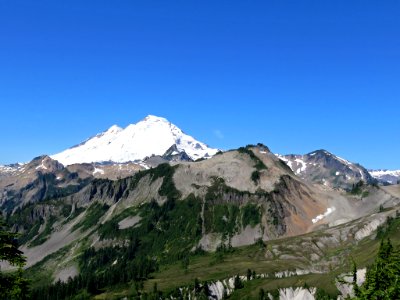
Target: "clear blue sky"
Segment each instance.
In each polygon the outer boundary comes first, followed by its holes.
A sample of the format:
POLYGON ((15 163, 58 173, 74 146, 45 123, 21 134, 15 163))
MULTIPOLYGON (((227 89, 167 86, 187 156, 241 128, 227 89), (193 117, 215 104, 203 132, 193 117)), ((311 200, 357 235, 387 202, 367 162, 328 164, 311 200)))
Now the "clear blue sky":
POLYGON ((263 142, 277 153, 304 153, 323 148, 366 167, 400 169, 400 1, 394 1, 187 1, 37 1, 0 0, 0 164, 27 161, 40 154, 54 154, 116 124, 125 126, 152 114, 165 117, 196 138, 212 146, 228 149, 251 143, 263 142))

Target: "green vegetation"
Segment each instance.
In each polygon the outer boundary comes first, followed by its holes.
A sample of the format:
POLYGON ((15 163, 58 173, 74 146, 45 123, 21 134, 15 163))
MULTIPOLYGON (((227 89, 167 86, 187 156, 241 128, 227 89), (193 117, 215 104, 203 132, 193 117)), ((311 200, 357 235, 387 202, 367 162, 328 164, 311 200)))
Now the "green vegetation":
POLYGON ((247 191, 240 191, 226 185, 224 179, 217 177, 213 179, 213 184, 209 187, 205 196, 204 215, 205 228, 207 233, 214 232, 218 232, 223 234, 223 239, 231 237, 241 229, 249 225, 253 227, 261 222, 262 213, 268 211, 268 222, 274 226, 281 226, 280 211, 281 205, 274 200, 270 193, 279 193, 279 189, 285 188, 285 184, 282 178, 280 183, 276 185, 277 189, 269 193, 259 188, 254 194, 247 191))
MULTIPOLYGON (((214 253, 205 253, 201 250, 184 252, 170 260, 162 255, 153 255, 155 249, 148 246, 145 251, 141 251, 142 239, 125 238, 132 244, 125 247, 105 248, 101 251, 96 251, 92 249, 79 259, 81 269, 86 269, 85 274, 93 273, 99 285, 92 285, 90 289, 85 287, 76 290, 76 294, 89 293, 85 296, 100 294, 97 299, 120 299, 126 297, 135 299, 139 295, 151 299, 155 295, 166 298, 172 295, 179 298, 179 287, 186 287, 190 290, 196 288, 199 300, 206 296, 208 292, 203 283, 236 276, 236 274, 249 276, 250 269, 252 281, 242 281, 243 287, 234 291, 229 299, 259 299, 261 288, 266 294, 277 295, 277 289, 287 287, 317 287, 317 299, 336 299, 338 293, 334 283, 336 275, 349 271, 349 263, 346 259, 328 274, 312 274, 282 278, 254 278, 253 273, 257 274, 264 273, 272 274, 277 271, 303 267, 301 260, 292 261, 276 258, 266 259, 265 254, 267 249, 277 248, 281 251, 289 251, 293 245, 313 237, 317 237, 323 233, 314 232, 303 237, 297 237, 278 240, 268 242, 268 247, 260 242, 255 245, 237 248, 222 246, 214 253), (123 276, 112 274, 118 270, 125 272, 124 266, 119 265, 121 258, 130 264, 133 259, 137 264, 143 259, 143 266, 136 265, 136 270, 145 268, 144 257, 153 259, 146 261, 156 270, 143 278, 139 276, 129 280, 129 276, 123 276), (134 253, 132 259, 127 259, 129 253, 134 253), (97 264, 101 265, 96 269, 90 269, 97 264), (119 282, 114 284, 113 275, 119 282), (103 275, 108 280, 101 279, 103 275)), ((361 267, 371 263, 379 246, 379 241, 369 239, 365 239, 355 246, 344 244, 337 248, 325 250, 324 255, 328 258, 333 255, 337 257, 347 257, 354 256, 361 267)), ((400 244, 399 225, 395 219, 386 235, 398 244, 400 244)), ((148 207, 137 212, 144 218, 145 211, 152 208, 148 207)), ((308 256, 308 248, 302 253, 296 253, 304 257, 308 256)), ((154 204, 152 204, 159 213, 162 206, 154 204)), ((59 288, 70 290, 63 284, 58 284, 59 288)), ((162 236, 163 224, 158 236, 162 236)), ((137 213, 133 210, 128 215, 137 213)), ((181 237, 186 240, 186 233, 181 237)), ((78 282, 84 277, 77 277, 78 282)), ((86 280, 84 284, 91 285, 86 280)))
POLYGON ((253 198, 255 202, 260 196, 267 196, 267 194, 252 194, 246 191, 240 191, 226 185, 222 178, 214 178, 214 181, 211 187, 209 187, 205 197, 204 218, 206 232, 217 232, 222 233, 224 239, 232 236, 239 231, 241 227, 245 227, 250 224, 253 227, 261 222, 261 211, 255 204, 247 203, 246 205, 240 206, 240 205, 245 197, 248 201, 253 198))
POLYGON ((365 183, 361 180, 355 184, 352 185, 352 189, 350 190, 350 194, 355 195, 362 195, 363 191, 363 187, 365 186, 365 183))
POLYGON ((38 179, 30 185, 25 188, 29 189, 32 186, 44 186, 46 189, 43 198, 39 200, 43 201, 65 197, 75 193, 82 189, 85 186, 90 183, 91 179, 90 178, 84 179, 79 178, 77 173, 68 173, 68 177, 71 179, 76 179, 77 184, 71 184, 67 186, 63 187, 58 187, 57 185, 58 183, 54 174, 50 173, 38 173, 38 179))
POLYGON ((44 221, 41 217, 38 222, 37 222, 24 234, 20 237, 19 242, 20 244, 24 244, 31 240, 32 239, 37 235, 42 224, 44 224, 44 221))
POLYGON ((17 271, 6 273, 0 272, 0 294, 3 299, 23 299, 28 293, 28 282, 23 276, 23 272, 22 268, 25 264, 26 260, 22 252, 18 248, 17 238, 17 234, 11 232, 1 216, 0 217, 0 262, 4 261, 9 263, 9 264, 18 268, 17 271))
POLYGON ((78 223, 73 226, 72 230, 74 231, 78 229, 82 232, 88 229, 93 229, 94 226, 98 224, 99 220, 105 213, 108 209, 110 207, 106 204, 94 203, 87 209, 84 218, 78 223))
POLYGON ((259 183, 260 177, 260 172, 258 170, 254 170, 256 171, 253 171, 251 175, 251 179, 254 183, 255 184, 257 185, 259 183))
POLYGON ((78 216, 83 212, 85 211, 85 208, 83 207, 77 207, 75 204, 75 208, 72 213, 72 211, 70 211, 70 213, 66 218, 63 223, 63 224, 67 224, 65 223, 69 222, 74 219, 78 216))
POLYGON ((113 286, 133 280, 140 282, 141 280, 146 279, 149 274, 157 269, 157 264, 153 259, 146 257, 136 257, 136 251, 138 246, 138 242, 132 241, 130 245, 126 247, 113 247, 103 248, 97 251, 92 248, 87 249, 80 257, 80 274, 64 283, 59 281, 54 284, 40 287, 33 290, 31 299, 68 299, 72 296, 86 294, 86 298, 99 293, 106 287, 113 286))
POLYGON ((353 284, 356 297, 354 299, 366 300, 367 299, 400 299, 400 249, 395 250, 389 238, 386 242, 382 241, 376 258, 373 264, 367 268, 366 279, 363 285, 359 287, 356 282, 357 278, 356 272, 353 273, 354 280, 353 284))
POLYGON ((136 189, 139 183, 144 177, 149 176, 152 182, 160 178, 163 178, 163 182, 159 191, 159 195, 172 199, 172 198, 176 199, 180 197, 179 191, 175 188, 172 177, 177 166, 171 166, 167 163, 165 163, 157 166, 157 167, 142 171, 138 171, 135 175, 114 181, 107 179, 95 179, 91 185, 90 196, 90 200, 94 199, 99 196, 102 197, 106 196, 113 199, 114 202, 118 202, 122 198, 126 198, 130 192, 136 189))
POLYGON ((72 206, 64 203, 61 198, 57 200, 50 200, 42 201, 39 203, 30 203, 21 208, 17 208, 15 212, 7 217, 7 223, 11 224, 16 227, 18 231, 22 232, 18 242, 21 244, 27 244, 30 240, 31 242, 28 246, 36 246, 45 242, 49 237, 52 231, 52 228, 56 220, 60 218, 65 218, 69 216, 72 206), (46 226, 39 235, 39 229, 44 224, 46 226))
POLYGON ((243 207, 241 208, 242 214, 242 225, 244 229, 247 225, 250 225, 251 227, 255 227, 256 225, 261 223, 261 218, 262 214, 260 208, 250 202, 243 207))
MULTIPOLYGON (((53 226, 56 220, 57 219, 53 216, 49 216, 51 217, 46 221, 44 230, 29 244, 29 247, 32 247, 40 245, 44 243, 50 236, 52 232, 53 226)), ((35 224, 36 227, 39 224, 35 224)))
MULTIPOLYGON (((377 240, 365 239, 355 244, 339 241, 340 245, 330 248, 321 247, 318 251, 326 260, 335 262, 329 274, 312 274, 282 278, 275 278, 271 275, 279 271, 309 268, 311 260, 311 247, 296 247, 301 244, 318 246, 318 238, 328 233, 315 232, 302 236, 265 242, 258 240, 254 245, 232 249, 229 242, 221 244, 214 253, 206 253, 198 246, 204 228, 206 233, 221 233, 225 242, 246 226, 254 227, 260 224, 264 213, 271 224, 279 226, 282 210, 275 194, 285 189, 287 181, 283 178, 274 191, 268 193, 260 189, 256 192, 241 191, 227 186, 222 178, 215 177, 203 200, 191 194, 183 200, 172 179, 176 167, 164 164, 155 168, 138 173, 134 176, 116 181, 96 180, 90 193, 94 203, 86 209, 85 216, 75 225, 74 230, 96 229, 104 243, 102 248, 82 247, 71 254, 72 245, 57 252, 28 270, 29 274, 38 274, 32 287, 32 299, 120 299, 126 297, 130 299, 155 299, 175 297, 182 298, 181 292, 195 290, 198 299, 207 299, 210 292, 205 283, 233 277, 235 282, 235 290, 229 299, 267 299, 267 295, 277 296, 278 288, 289 287, 318 287, 316 299, 335 299, 338 293, 334 284, 335 276, 348 271, 349 255, 355 256, 357 264, 364 266, 371 263, 374 253, 379 245, 377 240), (150 183, 162 178, 158 199, 120 211, 103 224, 99 224, 99 220, 109 209, 108 205, 98 203, 97 198, 118 201, 135 189, 145 177, 150 183), (79 267, 80 275, 65 282, 52 283, 49 260, 55 261, 68 253, 79 267), (141 222, 121 230, 117 224, 126 218, 139 217, 141 222), (270 278, 261 278, 256 274, 268 274, 270 278), (241 279, 239 275, 247 277, 247 281, 241 279), (112 240, 112 246, 107 243, 112 240)), ((35 220, 37 227, 27 232, 26 239, 36 243, 47 239, 55 220, 49 218, 43 231, 38 235, 41 218, 35 220)), ((400 242, 399 231, 400 221, 396 218, 387 221, 378 231, 379 237, 395 237, 394 244, 400 242)), ((71 205, 54 204, 48 216, 61 216, 71 219, 82 213, 83 208, 75 208, 74 213, 71 205)), ((27 220, 33 210, 25 209, 20 211, 20 216, 26 214, 27 220)))
POLYGON ((267 169, 267 167, 253 152, 250 148, 250 147, 254 147, 252 145, 248 145, 245 147, 241 147, 236 150, 240 153, 249 155, 251 159, 255 162, 254 168, 259 171, 260 170, 267 169))
POLYGON ((59 199, 74 194, 90 183, 92 179, 90 178, 83 179, 79 178, 77 173, 70 173, 67 170, 64 177, 69 179, 74 180, 73 184, 67 184, 67 182, 63 182, 63 186, 59 188, 60 181, 56 180, 56 175, 51 173, 44 173, 38 172, 36 180, 28 184, 17 192, 15 191, 11 191, 7 193, 7 201, 1 205, 2 210, 10 214, 12 213, 16 203, 20 203, 22 197, 24 197, 29 194, 29 196, 36 204, 46 202, 51 202, 52 200, 59 199))
POLYGON ((71 250, 73 246, 69 245, 64 247, 53 253, 47 256, 42 260, 34 265, 26 269, 25 274, 30 281, 31 282, 30 289, 33 290, 44 286, 48 286, 53 280, 52 275, 53 275, 52 271, 57 267, 57 262, 67 255, 71 250))
POLYGON ((376 239, 381 240, 388 237, 395 232, 400 228, 400 211, 396 211, 396 216, 395 218, 388 216, 385 223, 377 227, 376 239))
POLYGON ((230 237, 235 234, 238 230, 240 210, 238 206, 233 204, 217 204, 211 205, 207 202, 205 205, 204 217, 205 215, 205 224, 206 232, 218 232, 223 234, 223 237, 230 237))
MULTIPOLYGON (((181 201, 170 199, 160 206, 155 200, 140 207, 137 212, 142 219, 139 227, 129 228, 120 231, 116 226, 112 232, 108 223, 113 224, 118 220, 126 216, 126 212, 121 214, 99 228, 108 228, 108 231, 101 231, 104 238, 122 237, 130 242, 122 246, 118 246, 102 248, 97 251, 93 248, 86 249, 79 258, 80 275, 66 283, 59 282, 54 285, 46 286, 35 290, 33 299, 53 299, 57 294, 60 300, 73 295, 81 290, 87 290, 91 294, 98 294, 108 287, 132 281, 139 282, 148 278, 150 273, 158 270, 159 266, 177 262, 185 263, 187 269, 190 264, 189 257, 192 249, 198 242, 201 236, 201 221, 200 217, 201 201, 192 195, 181 201)), ((98 208, 92 208, 91 212, 98 211, 98 208)))
POLYGON ((128 217, 136 216, 139 212, 138 208, 134 207, 131 207, 126 209, 103 224, 100 225, 98 230, 101 239, 111 238, 115 238, 123 236, 127 236, 128 230, 119 230, 119 226, 118 223, 124 219, 128 217))

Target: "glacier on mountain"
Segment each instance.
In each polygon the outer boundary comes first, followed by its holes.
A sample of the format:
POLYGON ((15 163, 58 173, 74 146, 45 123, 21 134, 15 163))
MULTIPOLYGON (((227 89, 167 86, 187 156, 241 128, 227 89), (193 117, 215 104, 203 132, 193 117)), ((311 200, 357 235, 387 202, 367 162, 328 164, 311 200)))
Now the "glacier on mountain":
POLYGON ((50 156, 65 165, 69 165, 77 163, 106 162, 110 161, 119 163, 138 160, 142 160, 147 157, 154 155, 163 155, 172 145, 176 145, 178 151, 185 152, 191 159, 195 160, 201 158, 209 158, 218 152, 218 149, 214 149, 186 134, 180 129, 165 118, 149 115, 138 123, 129 125, 124 129, 114 125, 106 131, 95 136, 76 146, 70 148, 57 154, 50 156))

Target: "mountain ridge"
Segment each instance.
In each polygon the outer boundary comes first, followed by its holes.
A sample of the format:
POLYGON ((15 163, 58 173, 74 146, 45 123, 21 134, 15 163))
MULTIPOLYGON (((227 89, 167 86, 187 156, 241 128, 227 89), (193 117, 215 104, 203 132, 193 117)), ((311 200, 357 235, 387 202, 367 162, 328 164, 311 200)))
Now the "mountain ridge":
POLYGON ((357 163, 353 163, 347 160, 335 155, 328 151, 323 149, 319 149, 303 155, 297 154, 292 154, 284 155, 276 154, 278 158, 284 161, 293 171, 297 175, 312 182, 319 183, 327 186, 345 189, 350 189, 353 185, 360 181, 370 184, 375 183, 375 179, 371 176, 366 168, 357 163))
POLYGON ((383 184, 395 184, 399 182, 400 180, 400 170, 392 170, 384 169, 380 169, 378 170, 368 170, 372 177, 373 177, 383 184))

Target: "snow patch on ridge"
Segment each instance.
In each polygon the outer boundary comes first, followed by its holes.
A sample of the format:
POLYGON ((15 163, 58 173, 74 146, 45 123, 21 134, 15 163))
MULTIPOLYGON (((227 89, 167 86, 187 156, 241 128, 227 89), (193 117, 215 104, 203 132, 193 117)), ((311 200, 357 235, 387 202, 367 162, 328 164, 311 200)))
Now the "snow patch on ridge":
POLYGON ((369 172, 373 177, 378 178, 385 175, 400 176, 400 170, 369 170, 369 172))
POLYGON ((296 157, 295 161, 297 164, 301 166, 301 167, 297 169, 296 173, 299 174, 305 171, 307 167, 307 163, 304 160, 297 158, 296 157))
POLYGON ((42 160, 41 163, 42 164, 38 166, 34 169, 39 170, 40 169, 47 170, 47 168, 44 164, 44 160, 42 160))
POLYGON ((94 174, 99 173, 103 175, 104 174, 104 170, 100 169, 95 167, 93 173, 91 174, 96 175, 94 174))
POLYGON ((334 207, 329 207, 324 214, 321 214, 312 219, 312 223, 314 223, 314 224, 318 222, 326 217, 336 210, 336 208, 334 207))

